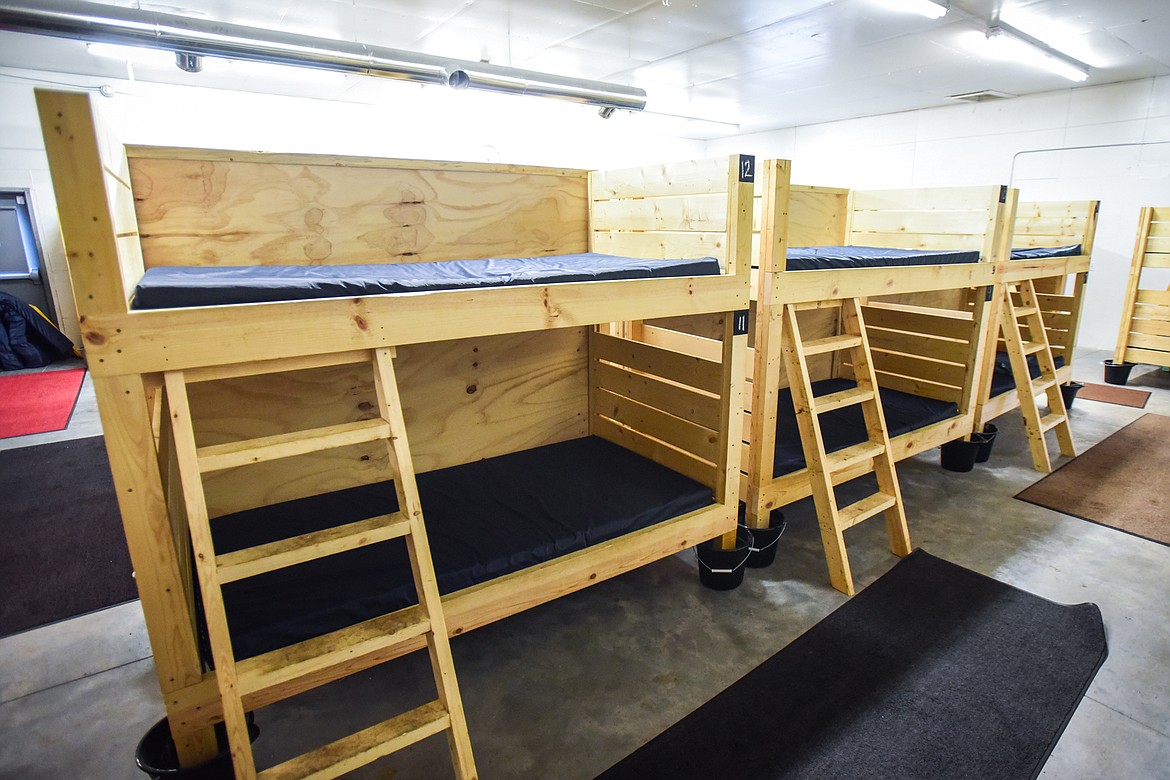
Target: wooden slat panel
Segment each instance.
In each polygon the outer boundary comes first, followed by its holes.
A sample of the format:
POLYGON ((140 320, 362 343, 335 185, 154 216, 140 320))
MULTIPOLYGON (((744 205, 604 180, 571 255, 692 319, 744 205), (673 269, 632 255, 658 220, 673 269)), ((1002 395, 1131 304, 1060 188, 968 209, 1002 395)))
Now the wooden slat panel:
POLYGON ((613 198, 646 197, 669 195, 681 195, 726 192, 728 179, 728 158, 704 159, 609 171, 594 171, 590 176, 592 197, 595 201, 613 198))
POLYGON ((1138 319, 1149 320, 1170 321, 1170 307, 1163 305, 1155 305, 1140 303, 1135 306, 1133 318, 1138 319))
POLYGON ((603 363, 596 366, 596 378, 601 388, 666 412, 677 417, 688 419, 712 429, 717 427, 719 416, 719 398, 702 394, 685 387, 661 381, 651 376, 632 372, 603 363))
POLYGON ((591 226, 594 231, 648 230, 677 231, 713 231, 726 231, 727 198, 724 193, 678 197, 661 197, 630 200, 612 200, 595 202, 591 214, 591 226))
POLYGON ((284 164, 230 160, 179 160, 132 158, 131 173, 146 266, 190 264, 194 257, 202 265, 390 263, 537 255, 587 251, 586 183, 583 176, 518 175, 507 171, 439 171, 284 164))
POLYGON ((719 394, 721 387, 721 367, 719 363, 599 333, 590 333, 590 352, 593 359, 603 360, 697 388, 713 394, 719 394))
POLYGON ((1022 201, 1017 204, 1016 217, 1017 224, 1032 219, 1052 219, 1075 218, 1087 219, 1091 214, 1095 201, 1022 201))
POLYGON ((1150 238, 1147 243, 1148 249, 1143 258, 1143 267, 1148 268, 1166 268, 1170 267, 1170 238, 1162 239, 1156 239, 1150 238))
POLYGON ((594 407, 595 413, 656 439, 708 461, 715 462, 719 454, 719 435, 717 431, 685 420, 601 389, 595 394, 594 407))
POLYGON ((693 259, 703 257, 715 257, 725 264, 727 256, 726 234, 713 232, 679 232, 648 231, 644 232, 596 232, 592 235, 594 251, 606 254, 653 259, 693 259))
POLYGON ((606 418, 600 417, 595 419, 593 431, 597 435, 692 479, 714 490, 720 475, 718 470, 713 464, 700 461, 666 445, 621 426, 606 418))

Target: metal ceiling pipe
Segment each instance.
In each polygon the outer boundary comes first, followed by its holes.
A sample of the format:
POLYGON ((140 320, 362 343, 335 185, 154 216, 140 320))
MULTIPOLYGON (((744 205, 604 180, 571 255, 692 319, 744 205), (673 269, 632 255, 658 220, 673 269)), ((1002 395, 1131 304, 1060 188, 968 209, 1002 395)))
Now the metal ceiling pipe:
POLYGON ((0 30, 165 50, 188 56, 208 56, 308 68, 412 82, 559 99, 602 107, 639 111, 646 106, 646 91, 623 85, 503 67, 364 44, 228 24, 139 9, 103 5, 75 0, 53 0, 47 3, 6 3, 0 6, 0 30))

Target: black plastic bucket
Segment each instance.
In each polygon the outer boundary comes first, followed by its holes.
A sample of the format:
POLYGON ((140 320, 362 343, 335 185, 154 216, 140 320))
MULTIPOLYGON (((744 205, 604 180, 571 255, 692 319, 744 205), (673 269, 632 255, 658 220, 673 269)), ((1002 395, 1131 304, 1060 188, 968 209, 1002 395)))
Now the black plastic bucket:
POLYGON ((1064 405, 1067 411, 1073 405, 1075 398, 1080 389, 1084 387, 1083 383, 1071 381, 1069 383, 1062 385, 1060 389, 1064 405))
POLYGON ((740 526, 737 531, 735 548, 725 550, 720 548, 721 536, 696 546, 700 579, 703 585, 716 590, 729 590, 738 587, 744 579, 747 559, 751 551, 753 535, 747 528, 740 526))
POLYGON ((1137 364, 1127 362, 1118 364, 1108 359, 1104 361, 1104 381, 1110 384, 1121 385, 1127 384, 1130 373, 1137 364))
POLYGON ((956 472, 968 472, 972 470, 979 452, 980 443, 959 439, 944 443, 941 447, 941 465, 943 469, 956 472))
POLYGON ((998 431, 997 426, 991 423, 984 424, 983 432, 973 432, 970 440, 978 445, 975 460, 976 463, 988 462, 998 431))
MULTIPOLYGON (((223 724, 217 724, 215 728, 219 752, 214 758, 192 767, 184 768, 180 767, 176 749, 167 718, 156 723, 140 740, 135 753, 137 767, 155 780, 234 780, 235 776, 223 724)), ((255 724, 252 713, 246 713, 250 740, 254 742, 259 735, 259 727, 255 724)))
POLYGON ((752 542, 746 564, 750 568, 763 568, 772 564, 776 556, 779 541, 786 528, 786 520, 781 510, 773 510, 769 516, 769 524, 767 528, 751 528, 741 524, 740 529, 751 531, 752 542))

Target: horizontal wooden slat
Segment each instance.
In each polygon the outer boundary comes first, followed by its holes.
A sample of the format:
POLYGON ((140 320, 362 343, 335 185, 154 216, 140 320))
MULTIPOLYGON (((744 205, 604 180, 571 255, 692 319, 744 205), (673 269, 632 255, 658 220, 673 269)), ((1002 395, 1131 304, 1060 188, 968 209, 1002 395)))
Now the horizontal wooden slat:
POLYGON ((1027 235, 1058 237, 1065 240, 1066 245, 1080 243, 1084 233, 1087 218, 1083 216, 1077 217, 1056 217, 1052 216, 1040 217, 1017 217, 1014 226, 1013 246, 1016 237, 1027 235))
POLYGON ((661 197, 626 200, 595 201, 590 220, 593 231, 653 230, 658 231, 726 231, 727 199, 725 193, 676 197, 661 197))
POLYGON ((1127 347, 1124 356, 1124 360, 1130 362, 1161 366, 1170 366, 1170 349, 1166 350, 1159 350, 1131 347, 1127 347))
POLYGON ((877 350, 913 354, 958 364, 966 364, 970 348, 967 343, 902 332, 873 329, 867 332, 871 350, 877 350))
POLYGON ((346 628, 240 661, 237 666, 241 694, 246 697, 257 697, 267 702, 279 700, 284 689, 305 690, 297 682, 336 668, 356 663, 361 657, 393 647, 425 634, 429 627, 429 621, 417 605, 365 621, 346 628))
POLYGON ((1149 335, 1139 332, 1131 332, 1128 339, 1128 346, 1135 348, 1147 349, 1158 351, 1170 351, 1170 337, 1155 335, 1149 335))
POLYGON ((1139 303, 1134 307, 1134 319, 1164 322, 1170 322, 1170 306, 1139 303))
POLYGON ((989 228, 989 212, 985 209, 962 211, 883 210, 879 211, 853 211, 851 227, 854 234, 869 233, 968 235, 984 235, 989 228))
MULTIPOLYGON (((645 343, 716 362, 722 362, 722 342, 716 339, 708 338, 661 327, 643 324, 641 338, 645 343)), ((752 351, 749 347, 749 356, 752 351)))
POLYGON ((331 780, 450 728, 450 716, 440 702, 434 701, 273 767, 258 773, 259 780, 331 780))
POLYGON ((862 340, 861 336, 846 334, 840 334, 810 340, 802 343, 801 350, 805 356, 809 356, 853 349, 861 346, 862 340))
POLYGON ((394 513, 338 526, 216 556, 219 582, 227 583, 376 543, 404 536, 409 532, 409 521, 400 513, 394 513))
POLYGON ((859 404, 872 399, 874 395, 874 391, 855 387, 833 393, 815 397, 812 401, 813 411, 818 414, 828 413, 836 409, 859 404))
POLYGON ((707 461, 715 462, 719 459, 720 437, 718 432, 605 390, 598 390, 594 403, 595 413, 648 436, 652 437, 707 461))
POLYGON ((1170 237, 1170 222, 1165 219, 1166 215, 1163 210, 1154 209, 1154 221, 1151 222, 1148 236, 1153 237, 1170 237))
POLYGON ((647 458, 713 489, 720 475, 715 465, 698 460, 665 444, 619 425, 612 421, 603 417, 596 417, 593 422, 593 433, 647 458))
POLYGON ((389 426, 384 420, 377 419, 344 423, 306 431, 300 431, 198 448, 199 468, 204 472, 209 472, 247 465, 363 443, 385 438, 389 435, 389 426))
POLYGON ((908 377, 879 370, 876 373, 879 386, 909 394, 956 404, 961 402, 963 388, 958 386, 937 383, 918 378, 908 377))
POLYGON ((590 190, 594 201, 615 198, 644 197, 726 192, 729 178, 728 158, 715 158, 607 171, 595 171, 590 173, 590 190))
POLYGON ((722 368, 720 363, 674 352, 645 344, 594 332, 590 334, 590 350, 591 358, 617 364, 669 380, 685 384, 713 394, 721 394, 722 368))
POLYGON ((1136 303, 1141 304, 1150 304, 1162 306, 1170 306, 1170 290, 1139 289, 1136 298, 1136 303))
POLYGON ((1147 243, 1147 250, 1143 257, 1142 268, 1153 269, 1170 268, 1170 238, 1164 239, 1150 239, 1147 243))
POLYGON ((1040 418, 1040 428, 1041 432, 1046 432, 1061 424, 1065 423, 1067 419, 1066 415, 1058 413, 1050 413, 1040 418))
POLYGON ((866 190, 855 190, 852 194, 852 207, 854 211, 889 209, 919 209, 923 210, 990 209, 999 200, 1000 186, 948 187, 866 190))
POLYGON ((927 310, 922 307, 906 307, 893 304, 863 306, 863 317, 867 327, 876 327, 906 331, 921 334, 966 341, 973 336, 973 318, 970 312, 951 311, 938 309, 927 310))
POLYGON ((839 517, 838 528, 844 530, 860 523, 895 505, 896 500, 893 496, 879 492, 845 507, 839 511, 839 517))
POLYGON ((1069 295, 1059 295, 1048 293, 1036 294, 1036 299, 1042 311, 1046 313, 1051 312, 1072 312, 1077 303, 1077 297, 1069 295))
POLYGON ((247 305, 98 314, 88 317, 81 327, 89 366, 95 377, 222 364, 224 344, 232 344, 233 358, 241 362, 316 353, 343 352, 389 345, 425 343, 478 336, 580 326, 598 323, 731 311, 745 308, 749 302, 747 280, 742 277, 718 276, 609 281, 539 286, 510 286, 497 288, 247 305))
POLYGON ((884 447, 880 442, 867 441, 826 454, 825 469, 832 475, 855 467, 871 460, 884 452, 884 447))
POLYGON ((1053 219, 1059 219, 1072 217, 1086 219, 1090 216, 1095 206, 1096 201, 1022 201, 1017 204, 1016 217, 1018 221, 1036 218, 1053 219))
POLYGON ((365 350, 354 352, 299 356, 275 360, 264 360, 247 363, 238 363, 192 369, 184 371, 184 380, 188 385, 196 383, 309 369, 362 363, 371 361, 371 354, 365 350))
POLYGON ((967 365, 936 360, 917 355, 879 350, 872 350, 872 361, 876 370, 953 386, 962 387, 968 374, 967 365))
POLYGON ((595 369, 599 387, 678 417, 690 420, 710 428, 717 428, 720 417, 720 401, 718 397, 699 393, 687 387, 662 381, 649 375, 633 372, 601 362, 595 369))
POLYGON ((714 257, 725 263, 727 257, 726 234, 713 232, 690 232, 647 231, 643 232, 593 232, 592 237, 593 251, 605 254, 653 259, 694 259, 704 257, 714 257))
POLYGON ((875 246, 904 249, 944 251, 948 250, 963 251, 982 251, 986 238, 985 233, 956 234, 932 233, 913 233, 862 231, 852 231, 848 237, 850 244, 860 246, 875 246))

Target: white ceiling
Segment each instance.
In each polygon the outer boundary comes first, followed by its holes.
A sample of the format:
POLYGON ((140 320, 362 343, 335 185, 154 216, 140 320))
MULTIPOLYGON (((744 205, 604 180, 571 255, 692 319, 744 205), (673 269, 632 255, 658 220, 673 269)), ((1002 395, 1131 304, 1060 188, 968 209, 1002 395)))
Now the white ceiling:
MULTIPOLYGON (((428 0, 175 0, 176 5, 143 1, 113 3, 237 24, 349 40, 455 58, 638 86, 648 91, 647 111, 717 121, 692 125, 688 136, 707 138, 948 104, 951 95, 988 90, 1017 95, 1069 88, 1072 81, 1017 62, 990 59, 981 49, 983 30, 997 17, 1093 66, 1087 86, 1170 74, 1170 0, 951 0, 952 12, 939 21, 890 9, 891 0, 428 0)), ((79 42, 15 33, 0 33, 0 67, 53 71, 124 79, 125 66, 90 55, 79 42)), ((362 92, 359 78, 324 86, 297 70, 276 78, 184 73, 171 66, 136 69, 137 79, 351 99, 362 92)))

